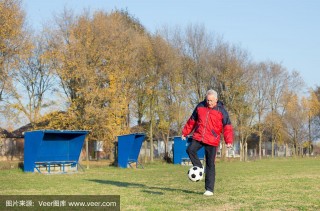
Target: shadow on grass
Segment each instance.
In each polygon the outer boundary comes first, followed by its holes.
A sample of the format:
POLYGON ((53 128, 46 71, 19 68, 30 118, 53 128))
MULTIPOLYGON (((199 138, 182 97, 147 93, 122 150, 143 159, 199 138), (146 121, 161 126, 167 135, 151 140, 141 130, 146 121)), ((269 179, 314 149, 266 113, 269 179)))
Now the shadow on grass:
POLYGON ((143 192, 161 195, 165 194, 162 192, 158 192, 160 191, 164 191, 181 192, 195 194, 201 194, 203 193, 189 190, 173 188, 165 187, 166 186, 162 187, 149 186, 144 184, 130 182, 125 182, 109 180, 97 180, 93 179, 95 180, 87 180, 89 181, 107 185, 111 185, 120 187, 133 188, 140 188, 144 189, 142 190, 143 192))
POLYGON ((149 194, 158 195, 164 195, 164 193, 159 191, 154 191, 146 190, 141 191, 149 194))

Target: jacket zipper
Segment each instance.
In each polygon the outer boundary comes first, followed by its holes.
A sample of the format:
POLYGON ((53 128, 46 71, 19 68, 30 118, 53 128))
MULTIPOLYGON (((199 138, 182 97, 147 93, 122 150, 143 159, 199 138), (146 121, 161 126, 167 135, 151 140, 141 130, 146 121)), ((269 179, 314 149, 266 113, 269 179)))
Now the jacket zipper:
POLYGON ((210 110, 211 109, 206 109, 209 111, 207 111, 205 125, 204 130, 202 135, 202 139, 201 142, 203 142, 204 138, 204 137, 206 130, 208 119, 209 114, 210 110))

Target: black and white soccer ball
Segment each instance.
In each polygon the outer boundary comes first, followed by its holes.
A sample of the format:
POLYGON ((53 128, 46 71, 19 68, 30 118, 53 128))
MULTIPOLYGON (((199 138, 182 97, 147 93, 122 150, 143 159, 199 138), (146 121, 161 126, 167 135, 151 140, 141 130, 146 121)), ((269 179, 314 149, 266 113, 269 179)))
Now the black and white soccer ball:
POLYGON ((201 168, 197 166, 194 166, 189 169, 187 175, 188 173, 188 177, 191 181, 196 182, 197 182, 203 179, 204 172, 203 168, 201 168))

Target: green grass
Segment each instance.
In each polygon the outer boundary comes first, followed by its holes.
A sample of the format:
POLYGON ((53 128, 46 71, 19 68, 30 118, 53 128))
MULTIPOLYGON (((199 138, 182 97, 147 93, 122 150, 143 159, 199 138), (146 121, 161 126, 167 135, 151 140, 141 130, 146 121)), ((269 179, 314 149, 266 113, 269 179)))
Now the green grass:
POLYGON ((186 173, 189 167, 163 163, 159 161, 152 164, 144 165, 144 169, 123 169, 107 166, 91 166, 88 170, 74 174, 45 175, 36 173, 25 173, 18 168, 0 171, 0 190, 2 195, 120 195, 121 210, 320 210, 320 158, 305 158, 301 159, 290 158, 286 159, 273 159, 245 162, 216 162, 216 183, 214 197, 206 197, 202 195, 204 191, 204 181, 194 183, 188 180, 186 173))

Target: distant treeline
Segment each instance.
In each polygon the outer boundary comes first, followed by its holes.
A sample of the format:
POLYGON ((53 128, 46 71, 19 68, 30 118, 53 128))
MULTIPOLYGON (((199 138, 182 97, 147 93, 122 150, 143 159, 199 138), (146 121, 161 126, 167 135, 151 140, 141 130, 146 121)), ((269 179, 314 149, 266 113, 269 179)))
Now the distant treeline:
POLYGON ((248 52, 240 47, 224 41, 219 35, 207 32, 205 26, 198 24, 190 24, 186 27, 162 27, 155 33, 150 33, 135 17, 124 10, 85 12, 74 14, 72 10, 66 9, 56 16, 38 32, 33 32, 26 22, 25 13, 19 0, 0 0, 0 112, 2 125, 7 125, 9 129, 23 121, 32 124, 35 129, 83 129, 91 131, 89 140, 105 140, 106 151, 112 151, 113 143, 118 135, 130 133, 134 124, 134 131, 146 132, 152 148, 153 138, 168 140, 170 136, 178 135, 195 105, 204 99, 207 89, 215 89, 230 114, 235 131, 235 137, 241 144, 242 154, 249 140, 258 140, 260 155, 262 142, 285 143, 294 148, 297 154, 299 148, 311 146, 312 141, 319 137, 319 109, 320 87, 307 91, 298 71, 289 71, 280 63, 269 61, 253 62, 248 52))

